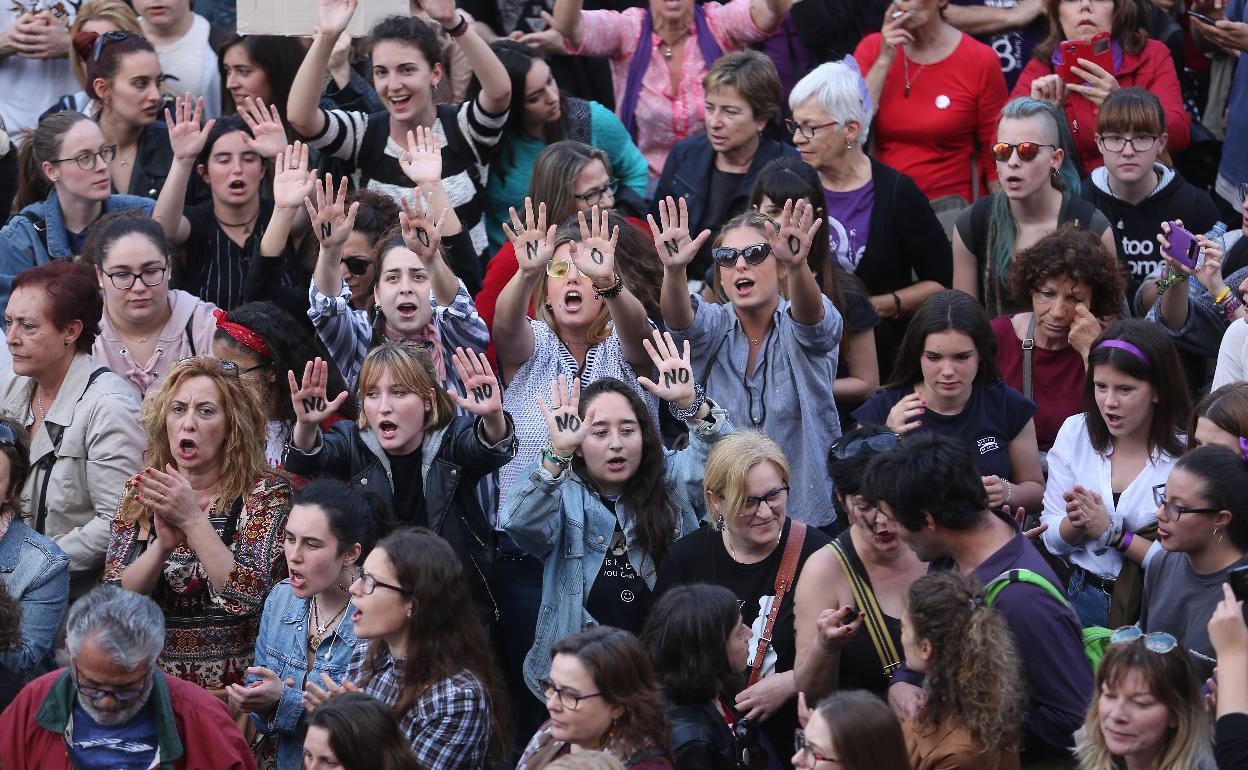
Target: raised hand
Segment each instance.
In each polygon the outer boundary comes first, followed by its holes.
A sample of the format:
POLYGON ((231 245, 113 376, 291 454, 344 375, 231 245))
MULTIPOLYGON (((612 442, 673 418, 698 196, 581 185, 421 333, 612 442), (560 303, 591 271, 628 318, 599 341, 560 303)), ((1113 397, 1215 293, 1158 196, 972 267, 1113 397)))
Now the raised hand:
POLYGON ((994 510, 1000 508, 1004 505, 1009 494, 1009 487, 1006 480, 996 475, 981 476, 981 482, 987 495, 989 508, 994 510))
POLYGON ((465 389, 467 396, 461 396, 452 390, 447 391, 449 397, 462 409, 476 415, 484 417, 501 414, 503 410, 501 388, 485 354, 458 347, 452 357, 454 367, 465 389))
POLYGON ((609 224, 609 213, 606 209, 600 210, 596 205, 591 209, 588 226, 584 212, 577 212, 581 243, 571 243, 571 257, 579 272, 588 277, 595 287, 608 288, 615 283, 614 257, 619 231, 618 225, 613 229, 608 238, 609 224))
POLYGON ((1061 75, 1053 74, 1037 78, 1031 83, 1030 94, 1031 98, 1049 102, 1060 108, 1064 105, 1067 93, 1067 85, 1061 75))
POLYGON ((265 158, 273 158, 287 146, 287 136, 276 105, 267 105, 262 101, 248 96, 238 110, 239 115, 250 128, 253 136, 243 139, 250 148, 265 158))
POLYGON ((420 0, 420 5, 429 16, 437 21, 447 28, 453 27, 458 20, 458 15, 455 0, 420 0))
POLYGON ((784 207, 776 220, 780 227, 778 232, 770 221, 765 225, 769 241, 777 260, 791 268, 797 267, 805 263, 815 236, 823 220, 814 216, 814 210, 809 201, 804 198, 795 203, 792 199, 786 200, 784 207))
POLYGON ((176 161, 193 161, 202 149, 216 120, 210 120, 201 127, 199 122, 202 115, 204 101, 202 96, 193 100, 189 91, 185 96, 176 98, 173 114, 167 107, 165 113, 170 142, 176 161))
POLYGON ((1045 523, 1041 523, 1036 527, 1030 529, 1026 529, 1027 516, 1025 508, 1019 507, 1012 512, 1009 506, 1004 506, 1003 511, 1008 515, 1012 515, 1022 531, 1025 537, 1033 541, 1049 529, 1049 524, 1045 523))
POLYGON ((322 35, 331 36, 335 38, 343 33, 349 25, 358 6, 359 0, 319 0, 318 7, 318 30, 322 35))
POLYGON ((889 5, 885 11, 881 29, 882 43, 880 55, 891 61, 905 45, 914 43, 915 39, 913 33, 906 27, 913 14, 912 11, 902 9, 894 3, 889 5))
POLYGON ((511 224, 505 222, 501 224, 505 235, 512 243, 520 270, 526 273, 544 269, 553 256, 555 236, 557 229, 556 225, 547 226, 546 206, 544 202, 539 203, 535 217, 531 198, 525 197, 525 218, 522 222, 515 208, 509 208, 511 224))
POLYGON ((313 191, 316 184, 316 173, 308 170, 309 148, 301 142, 297 141, 293 145, 285 147, 284 151, 277 154, 273 184, 273 197, 276 208, 297 209, 313 191))
POLYGON ((1105 324, 1094 315, 1083 303, 1075 304, 1075 317, 1068 334, 1068 343, 1086 359, 1090 352, 1091 346, 1104 330, 1105 324))
POLYGON ((443 228, 447 215, 447 210, 443 210, 436 224, 431 224, 428 219, 429 205, 423 194, 417 189, 413 189, 413 196, 419 198, 419 206, 414 206, 406 195, 400 199, 400 212, 399 216, 403 240, 408 249, 419 256, 427 267, 432 260, 440 258, 440 246, 443 228))
POLYGON ((684 268, 692 261, 705 241, 711 234, 711 230, 704 230, 695 238, 691 238, 687 205, 683 197, 677 202, 669 197, 659 203, 660 220, 657 225, 652 215, 647 215, 648 223, 653 234, 656 250, 665 269, 684 268))
POLYGON ((1109 95, 1120 87, 1116 77, 1091 60, 1080 58, 1076 64, 1071 66, 1071 73, 1084 80, 1086 84, 1066 84, 1066 89, 1080 94, 1099 107, 1109 95))
POLYGON ((207 517, 196 501, 195 494, 189 483, 172 464, 167 464, 163 471, 153 467, 146 467, 137 477, 136 486, 140 491, 139 501, 155 514, 155 518, 161 519, 185 534, 190 527, 207 517))
POLYGON ((637 377, 638 383, 662 400, 675 404, 678 408, 687 409, 691 406, 695 398, 695 385, 691 363, 690 344, 688 340, 684 341, 683 352, 679 349, 670 333, 653 330, 651 339, 643 339, 643 345, 658 372, 655 382, 646 377, 637 377))
POLYGON ((331 401, 327 401, 328 362, 318 357, 306 363, 301 386, 296 380, 294 371, 288 371, 288 382, 297 422, 302 425, 316 426, 337 412, 348 396, 348 392, 344 391, 331 401))
POLYGON ((358 201, 346 208, 347 186, 347 176, 342 176, 336 195, 334 189, 332 175, 327 174, 320 182, 312 182, 316 197, 316 204, 308 196, 303 199, 308 212, 312 230, 316 235, 323 250, 335 253, 340 251, 353 228, 359 205, 358 201))
POLYGON ((578 413, 580 393, 580 377, 574 378, 573 393, 568 396, 567 379, 566 375, 561 375, 551 384, 551 406, 547 407, 545 399, 540 396, 536 396, 536 401, 545 418, 554 452, 563 457, 571 456, 581 445, 588 434, 594 420, 595 408, 591 406, 583 421, 578 413))
POLYGON ((438 182, 441 178, 443 164, 439 140, 431 128, 418 126, 415 132, 407 131, 407 148, 400 153, 399 164, 406 176, 415 184, 438 182))

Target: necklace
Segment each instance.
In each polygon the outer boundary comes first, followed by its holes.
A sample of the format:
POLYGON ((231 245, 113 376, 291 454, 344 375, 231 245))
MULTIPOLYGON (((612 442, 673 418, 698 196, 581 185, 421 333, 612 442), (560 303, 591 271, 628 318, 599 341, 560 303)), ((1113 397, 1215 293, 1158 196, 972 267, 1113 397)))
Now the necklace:
POLYGON ((217 220, 220 225, 224 227, 243 227, 243 234, 250 234, 251 230, 250 225, 258 218, 259 210, 258 210, 248 219, 239 223, 232 223, 226 222, 218 217, 217 220))
POLYGON ((46 410, 44 406, 42 396, 39 392, 37 386, 35 396, 36 406, 39 412, 39 418, 42 420, 46 418, 46 410))
POLYGON ((903 48, 902 54, 903 58, 903 66, 905 83, 903 96, 907 99, 910 95, 913 80, 917 80, 926 65, 919 65, 912 79, 910 74, 908 58, 903 48))
POLYGON ((665 49, 663 55, 666 60, 670 60, 674 55, 673 46, 678 45, 688 35, 687 31, 670 44, 663 40, 663 44, 665 49))
POLYGON ((323 637, 326 631, 333 623, 336 619, 344 613, 346 608, 350 603, 349 599, 344 604, 330 619, 323 624, 319 621, 320 615, 317 598, 314 598, 311 603, 312 609, 313 624, 316 630, 316 634, 323 637))

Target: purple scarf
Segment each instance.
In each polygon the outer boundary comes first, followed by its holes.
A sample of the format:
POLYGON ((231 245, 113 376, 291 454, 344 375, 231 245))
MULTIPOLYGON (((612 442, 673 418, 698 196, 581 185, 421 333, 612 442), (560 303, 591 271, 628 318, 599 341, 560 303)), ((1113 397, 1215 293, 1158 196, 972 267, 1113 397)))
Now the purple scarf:
MULTIPOLYGON (((647 8, 644 13, 638 44, 631 61, 622 101, 618 107, 619 114, 626 128, 635 141, 637 137, 635 113, 644 75, 653 55, 651 40, 653 29, 651 11, 647 8)), ((708 71, 716 60, 723 55, 723 50, 716 41, 709 28, 704 11, 701 6, 694 5, 694 14, 697 42, 708 71)))

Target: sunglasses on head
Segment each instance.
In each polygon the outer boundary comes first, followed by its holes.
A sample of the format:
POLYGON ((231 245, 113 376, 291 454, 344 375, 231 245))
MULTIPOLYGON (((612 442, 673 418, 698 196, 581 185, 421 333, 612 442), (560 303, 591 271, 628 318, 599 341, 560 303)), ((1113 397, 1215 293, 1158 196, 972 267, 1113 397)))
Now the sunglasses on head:
POLYGON ((16 437, 10 425, 4 422, 0 422, 0 445, 12 447, 16 445, 16 437))
POLYGON ((1127 644, 1143 638, 1144 647, 1150 651, 1159 654, 1167 654, 1178 646, 1177 639, 1171 634, 1164 632, 1156 632, 1144 633, 1138 626, 1124 626, 1115 630, 1110 637, 1111 644, 1127 644))
POLYGON ((1041 148, 1047 147, 1055 150, 1058 149, 1055 145, 1026 142, 1014 144, 1003 142, 998 142, 992 146, 991 150, 995 161, 1004 163, 1009 161, 1016 149, 1021 161, 1031 161, 1037 157, 1041 148))
POLYGON ((123 41, 131 37, 142 37, 131 32, 123 31, 107 31, 97 37, 93 51, 92 62, 97 62, 100 58, 104 45, 108 42, 118 42, 123 41))
POLYGON ((345 257, 342 261, 346 266, 350 274, 356 276, 360 276, 365 274, 371 264, 371 260, 366 257, 360 257, 345 257))
POLYGON ((832 445, 830 452, 838 460, 842 460, 857 456, 867 451, 876 454, 886 451, 897 445, 901 437, 895 432, 887 430, 865 436, 858 436, 847 441, 839 440, 832 445))
POLYGON ((748 265, 757 265, 763 262, 771 253, 771 246, 767 243, 759 243, 740 249, 721 246, 712 249, 712 257, 720 267, 729 268, 735 266, 739 257, 743 257, 748 265))

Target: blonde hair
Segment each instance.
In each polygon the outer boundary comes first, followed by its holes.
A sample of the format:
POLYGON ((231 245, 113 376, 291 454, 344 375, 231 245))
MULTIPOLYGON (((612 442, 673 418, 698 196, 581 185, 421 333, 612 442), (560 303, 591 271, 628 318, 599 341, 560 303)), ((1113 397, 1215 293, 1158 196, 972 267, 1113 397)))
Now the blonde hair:
POLYGON ((778 469, 785 484, 789 484, 791 477, 790 467, 782 448, 769 437, 757 430, 742 430, 724 437, 715 443, 707 458, 704 477, 704 493, 707 510, 714 510, 712 496, 718 497, 722 505, 721 512, 734 512, 740 509, 746 496, 745 481, 748 471, 760 462, 770 462, 778 469))
MULTIPOLYGON (((362 403, 369 389, 376 385, 387 370, 396 382, 422 399, 429 399, 430 406, 426 414, 425 431, 431 431, 446 427, 454 415, 454 406, 444 390, 439 387, 430 353, 418 343, 405 340, 389 340, 379 345, 369 352, 361 367, 358 382, 358 392, 362 403)), ((357 421, 357 425, 361 431, 370 429, 365 412, 361 407, 357 421)))
MULTIPOLYGON (((227 369, 218 358, 204 355, 184 359, 174 364, 157 390, 149 394, 143 404, 139 420, 148 437, 146 461, 149 466, 162 470, 168 465, 177 465, 170 448, 167 421, 168 411, 174 395, 184 381, 197 377, 207 377, 213 381, 220 396, 220 408, 225 427, 225 436, 221 451, 221 466, 219 476, 219 498, 224 505, 247 496, 259 478, 277 473, 268 463, 265 456, 266 416, 254 391, 239 375, 237 368, 227 369)), ((140 503, 135 495, 127 495, 122 502, 119 514, 122 521, 129 524, 151 521, 152 511, 140 503)))
MULTIPOLYGON (((533 294, 533 303, 535 310, 535 319, 544 323, 558 334, 559 328, 553 311, 547 307, 548 301, 547 277, 544 276, 535 286, 533 294)), ((594 346, 609 338, 613 329, 611 316, 607 304, 603 301, 598 313, 586 333, 588 345, 594 346)), ((562 245, 581 241, 579 223, 574 213, 571 218, 564 221, 557 230, 555 241, 556 251, 562 245)), ((590 286, 589 291, 592 291, 592 282, 585 277, 590 286)))
MULTIPOLYGON (((122 31, 141 36, 142 31, 137 14, 124 0, 89 0, 80 9, 69 29, 69 36, 71 41, 89 21, 106 21, 116 25, 122 31)), ((85 91, 90 92, 84 62, 71 45, 69 58, 74 76, 85 91)))

